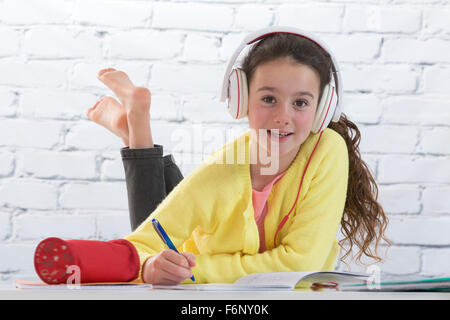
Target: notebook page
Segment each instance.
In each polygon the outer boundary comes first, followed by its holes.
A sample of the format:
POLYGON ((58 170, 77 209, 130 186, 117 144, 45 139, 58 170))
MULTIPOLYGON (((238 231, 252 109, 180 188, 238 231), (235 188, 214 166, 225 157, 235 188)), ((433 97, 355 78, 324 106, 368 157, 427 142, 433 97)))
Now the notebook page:
POLYGON ((235 285, 246 285, 285 288, 295 288, 299 282, 303 281, 307 282, 308 288, 313 282, 325 283, 329 282, 342 283, 362 283, 368 278, 368 274, 360 273, 339 272, 331 271, 320 271, 318 272, 285 272, 263 273, 256 273, 248 275, 239 279, 235 283, 235 285))
POLYGON ((327 272, 274 272, 272 273, 253 273, 240 278, 231 284, 227 283, 193 284, 186 284, 171 286, 154 285, 153 289, 180 290, 199 290, 222 291, 257 290, 294 290, 300 281, 305 280, 305 286, 308 287, 314 282, 361 283, 367 278, 367 274, 355 273, 327 272))
POLYGON ((239 287, 229 283, 209 283, 207 284, 192 284, 170 285, 153 285, 153 289, 166 290, 188 290, 209 291, 232 291, 253 290, 248 287, 239 287))
POLYGON ((279 288, 295 288, 296 284, 302 279, 315 272, 274 272, 272 273, 254 273, 243 277, 237 280, 234 284, 237 286, 264 287, 279 288))

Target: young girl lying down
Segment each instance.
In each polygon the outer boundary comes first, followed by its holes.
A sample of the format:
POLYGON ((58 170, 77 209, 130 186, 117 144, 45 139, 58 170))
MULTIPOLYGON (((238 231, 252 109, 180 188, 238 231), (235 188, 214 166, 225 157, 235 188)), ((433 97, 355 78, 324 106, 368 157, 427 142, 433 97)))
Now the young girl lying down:
POLYGON ((124 238, 135 250, 135 272, 129 280, 157 284, 189 283, 193 274, 197 283, 232 282, 245 275, 258 272, 334 270, 341 247, 348 242, 349 248, 342 260, 349 256, 354 244, 359 248, 358 259, 365 255, 380 262, 376 249, 384 234, 388 219, 377 200, 377 186, 358 149, 360 134, 358 128, 337 107, 340 101, 335 61, 319 40, 289 27, 284 31, 257 32, 251 47, 238 70, 231 71, 225 89, 230 111, 235 118, 248 117, 249 130, 216 151, 184 179, 172 156, 163 156, 163 146, 154 143, 150 126, 151 93, 148 89, 135 86, 124 72, 110 68, 99 71, 98 78, 115 93, 120 102, 111 97, 104 98, 88 111, 88 117, 119 136, 126 146, 121 151, 126 177, 132 233, 124 238), (181 253, 166 248, 152 226, 152 219, 158 220, 181 253), (339 244, 336 237, 340 226, 345 237, 339 244), (260 155, 262 149, 269 154, 269 162, 260 155), (375 253, 370 247, 375 241, 375 253), (230 162, 229 153, 235 155, 230 162))

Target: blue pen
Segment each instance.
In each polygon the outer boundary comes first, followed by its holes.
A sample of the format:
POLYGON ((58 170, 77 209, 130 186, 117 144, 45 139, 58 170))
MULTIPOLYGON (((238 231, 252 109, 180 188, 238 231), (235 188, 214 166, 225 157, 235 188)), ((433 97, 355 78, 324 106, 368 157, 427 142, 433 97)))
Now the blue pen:
MULTIPOLYGON (((152 219, 152 223, 155 230, 164 243, 171 249, 178 253, 179 253, 175 246, 174 246, 172 242, 160 224, 157 219, 152 219)), ((190 279, 195 282, 195 279, 193 275, 190 279)))

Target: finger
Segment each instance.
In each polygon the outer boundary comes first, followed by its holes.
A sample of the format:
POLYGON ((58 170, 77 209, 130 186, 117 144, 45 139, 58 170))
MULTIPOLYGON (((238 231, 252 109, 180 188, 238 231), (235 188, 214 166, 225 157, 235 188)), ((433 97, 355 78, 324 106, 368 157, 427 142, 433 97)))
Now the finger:
POLYGON ((163 285, 172 285, 174 286, 179 284, 181 283, 177 281, 173 281, 168 279, 162 279, 160 283, 158 283, 156 284, 163 285))
POLYGON ((174 251, 175 250, 167 250, 167 249, 162 252, 162 253, 165 258, 175 264, 188 269, 190 268, 189 263, 186 257, 183 255, 174 251))
POLYGON ((159 279, 158 283, 171 284, 175 285, 180 283, 187 278, 182 277, 179 277, 172 274, 163 270, 162 269, 159 275, 158 274, 158 279, 159 279))
POLYGON ((187 259, 190 267, 194 267, 195 265, 195 255, 193 253, 187 252, 183 252, 182 255, 184 255, 187 259))
POLYGON ((152 284, 163 285, 175 285, 180 283, 184 279, 178 278, 162 270, 159 270, 152 282, 152 284))
POLYGON ((154 265, 158 268, 157 269, 168 273, 176 277, 181 279, 185 279, 191 276, 192 274, 190 268, 186 268, 182 266, 176 264, 171 261, 166 259, 162 256, 157 263, 154 265))
POLYGON ((161 283, 159 284, 168 285, 179 285, 182 281, 183 280, 177 281, 179 280, 174 280, 167 278, 163 278, 162 280, 161 278, 161 283))

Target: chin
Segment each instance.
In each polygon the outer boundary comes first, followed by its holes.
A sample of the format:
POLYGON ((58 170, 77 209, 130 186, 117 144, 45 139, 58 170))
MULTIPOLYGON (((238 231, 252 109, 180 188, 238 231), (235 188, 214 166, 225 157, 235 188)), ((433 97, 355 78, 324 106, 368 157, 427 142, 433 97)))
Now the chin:
POLYGON ((300 147, 300 145, 295 145, 288 147, 286 146, 280 147, 279 154, 281 156, 289 155, 294 153, 297 154, 300 147))
POLYGON ((272 151, 276 153, 280 157, 288 155, 292 155, 293 153, 297 154, 298 151, 301 145, 302 144, 294 143, 280 143, 278 149, 278 150, 272 150, 272 146, 270 141, 269 143, 268 141, 267 148, 262 147, 265 153, 266 151, 267 155, 271 155, 272 151))

